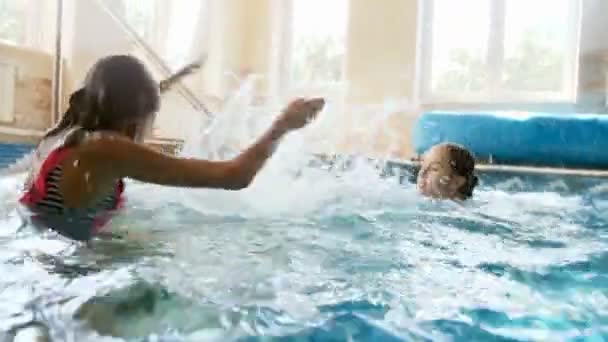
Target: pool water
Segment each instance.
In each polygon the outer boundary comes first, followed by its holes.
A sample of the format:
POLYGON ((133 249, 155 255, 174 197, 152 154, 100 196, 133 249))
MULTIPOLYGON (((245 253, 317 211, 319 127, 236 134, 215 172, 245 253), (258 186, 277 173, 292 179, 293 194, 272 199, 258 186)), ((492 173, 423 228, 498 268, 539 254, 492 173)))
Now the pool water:
POLYGON ((112 230, 131 233, 126 237, 97 241, 89 247, 73 243, 50 233, 42 234, 20 226, 14 208, 21 177, 0 180, 0 196, 7 205, 0 210, 0 331, 7 337, 26 322, 37 322, 47 326, 54 341, 603 341, 608 335, 608 188, 601 179, 578 177, 520 176, 512 174, 483 174, 473 200, 464 205, 420 199, 411 183, 399 183, 399 177, 381 177, 377 165, 364 161, 352 168, 331 171, 303 166, 283 170, 280 178, 271 162, 250 189, 240 192, 172 189, 128 182, 128 209, 112 223, 112 230))

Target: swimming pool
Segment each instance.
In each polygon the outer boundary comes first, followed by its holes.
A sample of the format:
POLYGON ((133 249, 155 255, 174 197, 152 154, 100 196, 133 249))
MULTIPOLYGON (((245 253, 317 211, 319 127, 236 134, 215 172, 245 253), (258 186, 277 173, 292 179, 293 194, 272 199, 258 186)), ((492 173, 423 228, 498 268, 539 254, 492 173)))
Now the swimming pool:
POLYGON ((608 207, 606 182, 598 178, 501 174, 484 174, 474 200, 464 206, 419 198, 410 183, 400 184, 397 177, 381 177, 377 166, 364 160, 338 172, 303 166, 284 169, 271 162, 250 189, 240 193, 174 190, 129 182, 129 205, 126 213, 114 222, 113 229, 133 231, 133 237, 98 242, 88 249, 57 237, 20 229, 13 207, 19 178, 1 179, 0 196, 8 205, 1 209, 0 238, 0 330, 7 336, 14 327, 32 321, 44 323, 57 341, 442 341, 520 341, 543 340, 599 341, 608 337, 608 207))

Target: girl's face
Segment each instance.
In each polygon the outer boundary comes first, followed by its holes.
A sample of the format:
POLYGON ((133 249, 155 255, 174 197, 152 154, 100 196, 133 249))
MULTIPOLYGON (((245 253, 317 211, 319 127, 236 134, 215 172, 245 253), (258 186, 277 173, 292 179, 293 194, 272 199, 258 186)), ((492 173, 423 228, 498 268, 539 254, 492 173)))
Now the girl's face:
POLYGON ((421 168, 417 180, 417 188, 422 195, 439 199, 458 199, 462 197, 458 190, 466 183, 466 177, 455 174, 450 156, 449 150, 444 146, 435 146, 428 151, 424 156, 421 164, 421 168))

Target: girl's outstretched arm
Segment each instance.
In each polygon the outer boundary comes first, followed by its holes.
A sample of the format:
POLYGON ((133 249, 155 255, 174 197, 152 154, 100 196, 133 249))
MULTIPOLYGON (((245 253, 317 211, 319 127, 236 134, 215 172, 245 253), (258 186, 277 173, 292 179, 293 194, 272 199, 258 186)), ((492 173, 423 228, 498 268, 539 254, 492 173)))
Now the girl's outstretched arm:
POLYGON ((324 106, 324 99, 307 100, 299 99, 292 102, 262 137, 236 157, 226 161, 214 161, 180 158, 161 153, 146 146, 112 134, 99 134, 95 137, 91 137, 78 146, 64 163, 64 175, 60 187, 67 205, 78 205, 89 200, 103 188, 111 186, 116 179, 124 177, 150 183, 172 186, 187 187, 218 188, 232 190, 239 190, 248 186, 273 152, 280 139, 289 132, 303 127, 315 117, 324 106))

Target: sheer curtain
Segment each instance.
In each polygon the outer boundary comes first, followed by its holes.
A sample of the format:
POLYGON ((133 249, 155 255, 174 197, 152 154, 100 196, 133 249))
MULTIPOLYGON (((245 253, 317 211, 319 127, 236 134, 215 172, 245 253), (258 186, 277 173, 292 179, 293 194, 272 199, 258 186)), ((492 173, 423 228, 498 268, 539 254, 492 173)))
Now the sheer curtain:
POLYGON ((131 27, 164 61, 172 69, 178 68, 198 57, 204 50, 205 37, 207 30, 208 15, 207 0, 194 1, 190 0, 107 0, 115 10, 131 27))
POLYGON ((167 23, 167 31, 164 43, 164 55, 169 66, 174 69, 190 62, 200 57, 205 49, 204 46, 206 39, 208 16, 207 2, 203 0, 199 1, 181 0, 170 0, 171 4, 169 10, 169 19, 167 23))

